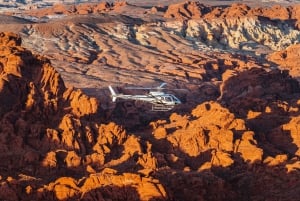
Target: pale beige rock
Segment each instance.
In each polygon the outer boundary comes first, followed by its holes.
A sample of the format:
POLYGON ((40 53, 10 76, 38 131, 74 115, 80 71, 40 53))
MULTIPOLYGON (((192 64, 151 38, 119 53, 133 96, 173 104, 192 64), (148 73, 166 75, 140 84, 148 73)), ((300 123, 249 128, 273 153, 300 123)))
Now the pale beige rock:
POLYGON ((254 138, 254 133, 250 131, 243 132, 242 139, 238 140, 236 140, 235 145, 235 152, 241 154, 241 156, 245 162, 250 163, 259 163, 262 161, 263 151, 262 149, 257 147, 257 143, 255 139, 254 138))

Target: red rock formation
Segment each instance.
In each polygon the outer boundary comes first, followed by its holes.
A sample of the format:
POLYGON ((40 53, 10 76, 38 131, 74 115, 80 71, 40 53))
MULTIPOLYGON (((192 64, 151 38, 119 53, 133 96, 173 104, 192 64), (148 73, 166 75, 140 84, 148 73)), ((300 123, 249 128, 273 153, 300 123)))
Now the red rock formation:
POLYGON ((229 70, 224 72, 222 76, 223 82, 221 86, 221 95, 219 99, 227 104, 229 109, 235 113, 243 116, 247 115, 249 111, 264 112, 267 106, 273 103, 280 104, 280 101, 284 101, 294 98, 287 95, 295 93, 299 91, 299 85, 296 80, 292 79, 288 72, 289 71, 273 70, 269 72, 261 68, 252 68, 252 69, 239 72, 229 70))
POLYGON ((277 64, 283 69, 289 70, 291 75, 294 77, 297 77, 299 73, 300 67, 300 62, 299 58, 300 54, 300 46, 299 44, 295 44, 290 46, 284 50, 272 53, 268 57, 269 60, 277 64))
POLYGON ((290 19, 290 9, 279 5, 274 5, 274 6, 267 8, 258 8, 253 10, 253 14, 256 15, 261 15, 265 17, 267 17, 271 19, 276 19, 285 20, 290 19))
MULTIPOLYGON (((244 120, 236 119, 234 115, 218 104, 212 102, 208 102, 200 105, 192 111, 192 117, 182 116, 174 114, 170 117, 170 123, 157 124, 153 133, 156 140, 157 139, 165 139, 170 143, 170 147, 168 151, 178 157, 183 157, 187 162, 186 166, 190 166, 194 169, 206 169, 214 166, 227 167, 231 166, 234 162, 233 157, 236 154, 240 154, 244 161, 252 163, 262 160, 263 151, 257 147, 257 144, 253 138, 254 133, 247 131, 244 120), (157 133, 165 133, 162 135, 157 133), (197 158, 197 160, 193 160, 193 158, 197 158)), ((173 166, 172 161, 170 161, 170 166, 173 166)))
MULTIPOLYGON (((256 63, 244 61, 246 57, 237 57, 212 60, 181 58, 189 65, 203 65, 202 74, 208 80, 219 77, 220 89, 203 89, 205 98, 209 97, 211 101, 193 100, 198 105, 190 111, 163 115, 157 114, 157 119, 139 130, 129 132, 121 126, 104 117, 98 101, 78 90, 66 87, 63 81, 47 59, 34 54, 22 47, 19 36, 9 33, 0 33, 0 159, 0 200, 151 200, 263 200, 269 198, 276 200, 293 200, 299 193, 299 142, 298 132, 299 114, 299 85, 286 71, 258 68, 256 63), (216 101, 216 95, 220 92, 220 97, 216 101)), ((249 8, 242 5, 235 5, 233 16, 248 13, 249 8)), ((192 4, 200 9, 194 15, 204 15, 198 3, 189 3, 187 7, 179 7, 189 14, 192 4)), ((198 91, 203 88, 190 88, 198 91)))
POLYGON ((206 6, 197 1, 187 1, 187 2, 169 5, 164 15, 164 17, 169 18, 184 19, 199 18, 203 16, 203 15, 207 13, 212 9, 206 6))
POLYGON ((300 155, 300 149, 299 151, 300 143, 300 136, 298 135, 299 131, 299 125, 298 127, 299 121, 300 116, 295 116, 297 117, 292 117, 290 121, 285 124, 273 129, 267 136, 270 142, 276 146, 279 149, 286 153, 298 156, 300 155))
POLYGON ((289 21, 296 20, 295 27, 299 27, 300 16, 299 13, 299 5, 290 6, 288 7, 284 7, 280 5, 275 5, 271 7, 262 7, 252 8, 246 5, 247 4, 234 3, 229 6, 225 7, 211 6, 206 6, 202 4, 198 1, 187 1, 181 3, 169 5, 164 15, 164 17, 168 18, 172 18, 184 20, 191 19, 198 19, 203 18, 208 20, 217 19, 229 19, 227 18, 237 19, 245 17, 251 18, 264 17, 273 20, 284 20, 289 21))
POLYGON ((100 199, 100 197, 122 200, 164 200, 168 197, 163 186, 156 179, 149 177, 150 172, 156 168, 156 161, 151 152, 151 146, 145 153, 138 138, 132 135, 128 135, 124 129, 113 123, 106 125, 89 121, 92 115, 99 112, 96 99, 88 97, 78 90, 66 88, 58 73, 54 69, 47 60, 35 55, 20 46, 20 38, 16 35, 8 33, 1 33, 1 64, 2 86, 0 92, 1 100, 0 139, 0 145, 2 153, 0 157, 4 161, 0 166, 7 171, 1 171, 0 175, 8 180, 1 180, 0 191, 0 199, 15 200, 21 197, 25 200, 49 200, 82 199, 100 199), (103 167, 110 167, 121 166, 129 161, 133 162, 128 167, 133 167, 138 163, 141 175, 147 175, 147 178, 134 173, 118 174, 115 170, 106 168, 102 171, 103 167), (80 180, 74 179, 74 175, 79 176, 80 180), (21 189, 25 184, 26 192, 21 189), (85 179, 82 176, 92 174, 85 179), (40 184, 41 179, 46 186, 40 184), (133 158, 137 158, 136 163, 133 158))
POLYGON ((109 3, 106 2, 102 2, 98 4, 81 4, 74 6, 74 13, 78 14, 82 14, 97 13, 108 11, 112 8, 111 7, 109 3))
POLYGON ((36 10, 31 10, 24 12, 33 16, 40 17, 42 17, 54 15, 84 15, 88 14, 97 13, 107 12, 115 9, 119 9, 119 8, 124 6, 128 4, 124 1, 120 1, 122 2, 117 2, 114 4, 109 4, 108 2, 92 3, 85 3, 74 5, 55 4, 54 6, 46 8, 44 8, 36 10))

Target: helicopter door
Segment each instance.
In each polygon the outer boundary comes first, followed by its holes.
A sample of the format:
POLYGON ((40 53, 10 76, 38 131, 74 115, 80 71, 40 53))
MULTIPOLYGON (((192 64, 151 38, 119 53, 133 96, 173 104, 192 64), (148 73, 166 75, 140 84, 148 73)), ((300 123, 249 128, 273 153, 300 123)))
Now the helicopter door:
POLYGON ((155 111, 168 111, 174 108, 174 101, 172 97, 167 95, 168 96, 160 96, 159 99, 160 99, 162 103, 158 104, 153 104, 152 106, 152 110, 155 111))

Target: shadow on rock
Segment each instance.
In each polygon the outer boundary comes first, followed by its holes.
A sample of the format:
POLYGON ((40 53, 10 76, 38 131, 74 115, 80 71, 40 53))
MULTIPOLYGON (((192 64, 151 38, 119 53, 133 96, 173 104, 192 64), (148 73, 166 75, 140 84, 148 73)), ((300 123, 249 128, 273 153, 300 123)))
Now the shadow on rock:
POLYGON ((295 155, 298 149, 299 143, 295 143, 295 135, 294 137, 290 129, 284 129, 284 126, 288 128, 289 122, 295 122, 299 115, 298 102, 300 95, 299 83, 289 75, 289 72, 285 70, 279 70, 277 69, 269 71, 259 68, 252 68, 252 69, 243 71, 243 72, 228 71, 223 74, 223 78, 224 82, 221 86, 221 94, 219 101, 238 117, 244 119, 248 127, 255 132, 255 139, 257 139, 261 147, 264 147, 269 154, 275 155, 279 152, 285 153, 286 151, 292 155, 295 155), (281 149, 285 146, 284 150, 281 149))

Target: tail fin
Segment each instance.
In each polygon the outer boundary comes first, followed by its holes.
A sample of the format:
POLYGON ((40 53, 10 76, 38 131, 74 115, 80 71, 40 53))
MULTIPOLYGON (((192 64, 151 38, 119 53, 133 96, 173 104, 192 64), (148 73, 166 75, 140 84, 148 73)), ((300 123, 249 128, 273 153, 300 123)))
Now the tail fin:
POLYGON ((117 94, 116 93, 112 87, 112 86, 107 87, 109 88, 112 98, 112 101, 115 102, 117 98, 117 94))

